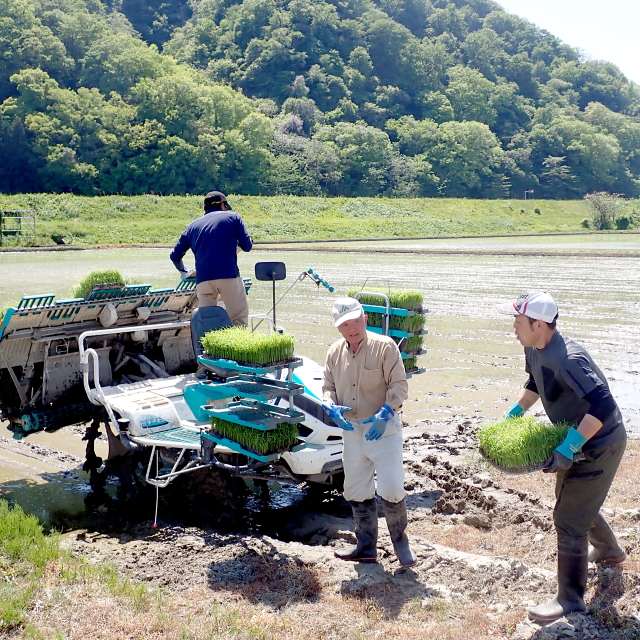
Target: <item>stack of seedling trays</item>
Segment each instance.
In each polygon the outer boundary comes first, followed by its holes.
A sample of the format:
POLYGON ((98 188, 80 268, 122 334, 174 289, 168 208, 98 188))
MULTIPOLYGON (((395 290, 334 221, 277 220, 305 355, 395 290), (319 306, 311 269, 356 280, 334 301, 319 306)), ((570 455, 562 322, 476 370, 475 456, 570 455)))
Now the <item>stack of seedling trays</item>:
POLYGON ((241 399, 219 408, 212 405, 203 406, 202 411, 211 417, 211 431, 202 434, 203 439, 215 442, 245 456, 267 463, 276 460, 282 452, 300 448, 305 445, 300 442, 297 424, 305 418, 303 413, 291 408, 282 408, 266 402, 271 398, 289 396, 289 407, 293 406, 292 397, 303 392, 303 386, 291 381, 291 371, 301 364, 301 360, 294 357, 294 341, 292 336, 275 332, 267 334, 254 333, 238 326, 207 333, 202 340, 205 355, 197 357, 200 363, 213 365, 217 370, 226 369, 230 374, 223 383, 202 382, 207 388, 202 392, 209 398, 241 397, 241 399), (287 380, 275 380, 264 375, 288 368, 287 380))
POLYGON ((564 422, 553 424, 539 422, 533 417, 508 418, 486 425, 479 430, 477 434, 480 454, 493 466, 506 473, 515 474, 528 473, 541 470, 554 449, 563 441, 572 425, 564 422))
POLYGON ((423 346, 423 337, 428 331, 424 328, 427 311, 423 307, 423 293, 416 290, 373 288, 368 287, 362 291, 355 289, 349 291, 348 295, 359 300, 368 316, 368 330, 377 333, 391 336, 397 344, 405 337, 406 343, 402 351, 403 364, 407 373, 415 373, 419 371, 417 364, 417 357, 424 353, 423 346), (388 296, 390 308, 387 309, 385 300, 382 295, 388 296))

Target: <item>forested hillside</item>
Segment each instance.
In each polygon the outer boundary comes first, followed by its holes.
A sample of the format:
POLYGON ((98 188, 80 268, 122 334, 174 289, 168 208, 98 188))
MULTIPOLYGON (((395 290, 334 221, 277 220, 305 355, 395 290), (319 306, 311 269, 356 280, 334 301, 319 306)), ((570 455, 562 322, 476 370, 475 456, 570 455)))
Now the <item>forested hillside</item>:
POLYGON ((200 193, 215 187, 234 193, 369 196, 522 197, 524 190, 534 190, 535 198, 573 198, 601 189, 634 197, 640 194, 640 89, 607 62, 583 61, 578 52, 489 0, 211 0, 0 0, 0 192, 46 191, 83 193, 200 193))

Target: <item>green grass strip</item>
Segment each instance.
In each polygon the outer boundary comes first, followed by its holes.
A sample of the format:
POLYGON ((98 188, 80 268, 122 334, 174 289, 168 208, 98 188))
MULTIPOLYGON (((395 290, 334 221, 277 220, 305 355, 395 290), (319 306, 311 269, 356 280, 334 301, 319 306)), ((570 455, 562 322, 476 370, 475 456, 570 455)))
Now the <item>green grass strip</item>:
POLYGON ((48 563, 60 557, 59 539, 57 535, 49 536, 45 535, 41 524, 35 516, 25 514, 20 506, 10 507, 6 501, 0 499, 0 577, 5 577, 5 580, 0 579, 0 632, 5 632, 15 628, 24 622, 36 596, 41 578, 48 563))
MULTIPOLYGON (((418 310, 422 308, 424 296, 422 292, 415 290, 394 289, 371 287, 365 286, 366 290, 373 293, 380 293, 388 296, 391 307, 412 310, 418 310)), ((361 295, 359 301, 363 304, 384 306, 383 299, 375 296, 361 295)), ((362 289, 352 288, 347 293, 348 297, 353 297, 362 289)))
POLYGON ((124 286, 125 281, 120 272, 115 269, 98 269, 90 272, 76 284, 72 294, 74 298, 85 298, 91 291, 94 286, 104 284, 118 284, 124 286))
POLYGON ((217 358, 233 360, 237 362, 255 365, 265 365, 290 360, 294 354, 295 343, 292 335, 273 332, 268 334, 262 333, 255 333, 241 327, 232 327, 210 332, 201 339, 205 352, 212 357, 217 358))
POLYGON ((522 468, 537 464, 546 460, 554 449, 563 441, 572 425, 568 423, 547 424, 539 422, 534 418, 529 416, 507 419, 484 426, 479 430, 477 435, 480 447, 486 456, 491 460, 502 466, 509 468, 522 468))
POLYGON ((250 427, 230 422, 213 416, 211 420, 213 431, 230 440, 239 444, 243 447, 260 455, 267 455, 285 450, 297 443, 299 435, 296 425, 288 423, 279 423, 275 429, 266 431, 257 430, 250 427))

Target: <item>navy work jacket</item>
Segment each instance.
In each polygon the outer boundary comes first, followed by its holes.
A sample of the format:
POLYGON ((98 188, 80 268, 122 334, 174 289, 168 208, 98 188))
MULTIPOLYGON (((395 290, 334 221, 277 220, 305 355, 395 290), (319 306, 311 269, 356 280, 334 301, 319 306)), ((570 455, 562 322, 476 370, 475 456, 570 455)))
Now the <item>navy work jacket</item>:
POLYGON ((238 213, 231 211, 210 210, 188 225, 171 253, 170 258, 174 264, 180 262, 190 248, 194 254, 195 258, 196 279, 197 283, 212 280, 234 278, 240 276, 237 261, 237 246, 248 253, 252 247, 252 241, 241 217, 238 213))

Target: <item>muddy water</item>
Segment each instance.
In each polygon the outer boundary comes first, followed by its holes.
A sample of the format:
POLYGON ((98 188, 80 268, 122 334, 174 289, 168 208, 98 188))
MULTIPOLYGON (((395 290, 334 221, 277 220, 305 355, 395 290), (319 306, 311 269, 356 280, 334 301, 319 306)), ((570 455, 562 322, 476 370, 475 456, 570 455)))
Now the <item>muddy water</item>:
MULTIPOLYGON (((358 243, 358 253, 333 253, 315 245, 308 250, 280 252, 275 246, 239 256, 242 275, 251 276, 256 261, 281 260, 287 264, 288 280, 275 284, 278 298, 302 271, 312 268, 337 289, 333 294, 306 279, 297 283, 277 308, 277 322, 296 335, 298 352, 322 362, 328 346, 338 335, 329 318, 333 299, 351 287, 364 285, 415 288, 423 290, 429 311, 425 341, 426 354, 418 360, 425 372, 410 379, 410 397, 405 406, 405 420, 412 424, 430 424, 457 414, 472 414, 488 418, 498 417, 512 401, 525 378, 522 349, 513 336, 511 319, 494 312, 495 303, 511 299, 529 288, 542 288, 554 294, 560 306, 560 330, 584 344, 606 374, 631 432, 640 437, 640 236, 607 237, 591 236, 573 241, 571 237, 517 239, 522 249, 548 248, 554 255, 545 256, 384 254, 361 251, 367 247, 381 247, 383 243, 358 243), (595 257, 590 251, 634 251, 634 257, 595 257), (590 252, 583 256, 563 255, 566 250, 590 252)), ((162 288, 178 282, 166 249, 123 249, 102 251, 0 254, 0 306, 20 298, 22 294, 54 293, 60 298, 70 296, 73 283, 94 268, 116 267, 123 273, 162 288)), ((86 484, 77 462, 82 457, 83 445, 77 430, 66 429, 56 434, 39 434, 27 440, 77 457, 66 461, 44 454, 0 442, 0 493, 30 504, 43 518, 61 502, 80 509, 86 484), (53 479, 60 489, 51 488, 53 479)), ((385 243, 389 247, 498 249, 513 245, 513 241, 498 238, 481 240, 400 241, 385 243)), ((250 294, 251 312, 267 312, 271 305, 271 284, 255 282, 250 294)), ((11 438, 4 430, 0 436, 11 438)))

